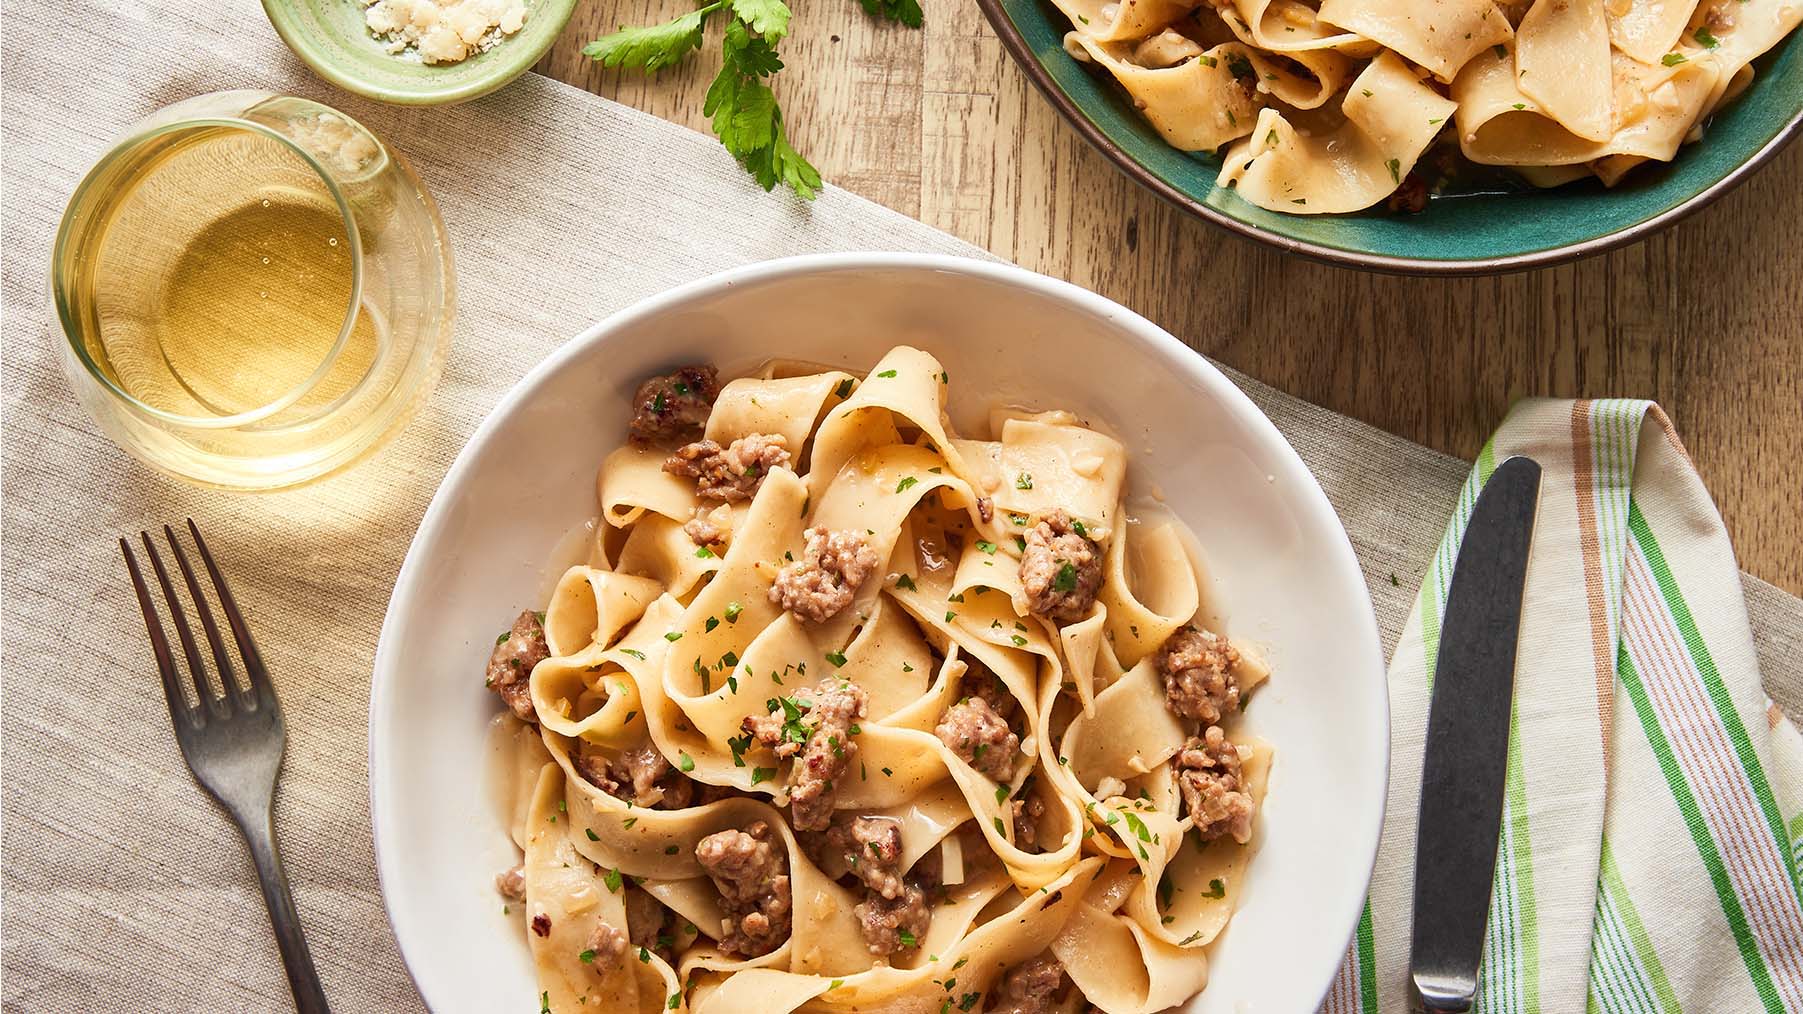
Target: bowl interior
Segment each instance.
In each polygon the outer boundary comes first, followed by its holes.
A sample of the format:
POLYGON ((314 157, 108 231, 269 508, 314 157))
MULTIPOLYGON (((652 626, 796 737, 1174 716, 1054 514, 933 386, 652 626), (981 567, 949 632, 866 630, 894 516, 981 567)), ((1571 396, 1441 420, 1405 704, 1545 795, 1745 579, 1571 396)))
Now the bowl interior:
POLYGON ((1345 215, 1298 216, 1274 213, 1242 200, 1234 190, 1215 187, 1221 159, 1211 154, 1181 152, 1169 146, 1134 109, 1124 92, 1103 72, 1073 60, 1061 47, 1070 22, 1047 0, 981 0, 999 33, 1017 32, 1022 49, 1045 72, 1040 81, 1069 99, 1070 108, 1054 103, 1076 125, 1081 117, 1100 135, 1088 138, 1116 161, 1141 168, 1190 211, 1263 241, 1332 260, 1355 260, 1368 267, 1413 270, 1466 267, 1514 267, 1528 264, 1471 264, 1509 258, 1528 259, 1615 236, 1667 214, 1704 195, 1779 138, 1796 134, 1803 120, 1803 32, 1796 32, 1754 63, 1756 75, 1750 88, 1710 119, 1701 142, 1684 146, 1670 166, 1642 165, 1613 189, 1594 181, 1548 190, 1477 194, 1436 199, 1423 214, 1397 216, 1378 210, 1345 215))
POLYGON ((504 916, 491 878, 516 860, 496 806, 485 792, 484 730, 497 708, 479 679, 494 636, 520 608, 543 600, 556 576, 580 551, 583 523, 596 513, 594 476, 602 456, 621 441, 636 380, 687 361, 712 360, 731 376, 775 355, 864 369, 894 342, 915 343, 940 357, 950 372, 954 419, 967 424, 997 403, 1076 408, 1128 442, 1135 493, 1159 489, 1169 508, 1192 527, 1205 552, 1212 601, 1233 633, 1268 650, 1276 674, 1247 710, 1251 727, 1275 745, 1276 761, 1243 907, 1213 952, 1213 980, 1192 1011, 1313 1010, 1340 962, 1364 898, 1378 836, 1387 774, 1388 724, 1380 646, 1362 575, 1336 517, 1301 461, 1237 388, 1199 357, 1136 315, 1087 292, 1016 269, 943 258, 861 255, 774 261, 668 293, 605 322, 551 356, 505 399, 458 458, 422 524, 395 589, 377 656, 371 718, 371 778, 376 847, 387 905, 406 959, 428 1003, 461 1009, 509 1009, 536 993, 517 915, 504 916))
POLYGON ((531 67, 555 41, 573 12, 577 0, 526 0, 527 17, 522 29, 484 52, 474 53, 458 63, 427 65, 412 57, 390 53, 367 31, 364 5, 343 0, 263 0, 265 12, 288 47, 322 77, 347 90, 379 100, 404 104, 433 104, 464 101, 494 91, 531 67))

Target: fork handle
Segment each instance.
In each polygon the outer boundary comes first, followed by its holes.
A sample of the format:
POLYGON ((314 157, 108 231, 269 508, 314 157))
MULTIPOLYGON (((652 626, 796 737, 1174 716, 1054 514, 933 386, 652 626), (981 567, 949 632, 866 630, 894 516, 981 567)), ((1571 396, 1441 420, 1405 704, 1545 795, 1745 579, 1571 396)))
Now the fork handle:
POLYGON ((306 943, 302 924, 296 908, 275 838, 271 812, 266 807, 260 814, 238 815, 238 822, 255 865, 297 1011, 301 1014, 329 1014, 329 1007, 306 943))

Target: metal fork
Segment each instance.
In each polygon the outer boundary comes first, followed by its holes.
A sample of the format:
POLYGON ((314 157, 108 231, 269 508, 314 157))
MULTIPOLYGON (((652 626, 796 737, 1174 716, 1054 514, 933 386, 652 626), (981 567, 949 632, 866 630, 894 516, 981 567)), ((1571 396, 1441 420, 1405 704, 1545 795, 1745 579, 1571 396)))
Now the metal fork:
POLYGON ((285 730, 276 693, 248 629, 222 575, 191 518, 186 524, 206 569, 241 656, 248 688, 238 678, 206 597, 174 531, 166 525, 162 527, 213 656, 218 694, 208 680, 208 665, 193 636, 185 611, 149 533, 140 533, 185 656, 198 704, 188 703, 161 619, 127 539, 119 542, 143 615, 161 677, 176 739, 194 778, 223 806, 237 824, 254 862, 297 1010, 303 1014, 328 1014, 329 1009, 307 946, 274 835, 271 804, 285 746, 285 730))

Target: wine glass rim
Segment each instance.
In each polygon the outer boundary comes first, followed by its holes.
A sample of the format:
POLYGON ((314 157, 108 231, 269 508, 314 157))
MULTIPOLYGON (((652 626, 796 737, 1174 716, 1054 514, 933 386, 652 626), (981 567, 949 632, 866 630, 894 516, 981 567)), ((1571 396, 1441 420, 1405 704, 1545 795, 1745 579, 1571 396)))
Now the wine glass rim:
MULTIPOLYGON (((233 429, 262 421, 296 403, 327 377, 350 342, 361 303, 364 269, 360 231, 342 188, 320 160, 291 138, 269 126, 240 116, 203 115, 183 118, 131 133, 115 143, 78 183, 64 211, 52 251, 51 288, 64 337, 87 373, 105 390, 133 410, 155 420, 183 427, 209 429, 233 429), (109 167, 135 149, 162 135, 209 126, 248 130, 274 140, 297 157, 319 178, 335 203, 347 237, 351 261, 351 283, 349 297, 337 338, 311 374, 283 394, 260 406, 235 414, 195 416, 156 407, 131 394, 105 372, 89 353, 68 295, 63 268, 67 247, 71 241, 76 210, 96 197, 88 192, 109 167)), ((356 120, 323 104, 317 104, 354 124, 356 120)))

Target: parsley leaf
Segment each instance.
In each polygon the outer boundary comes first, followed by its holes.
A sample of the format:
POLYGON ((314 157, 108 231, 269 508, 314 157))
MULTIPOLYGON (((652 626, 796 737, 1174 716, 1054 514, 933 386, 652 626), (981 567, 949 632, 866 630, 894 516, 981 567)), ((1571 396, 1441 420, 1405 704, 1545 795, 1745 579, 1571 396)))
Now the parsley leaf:
POLYGON ((729 0, 734 15, 745 23, 753 31, 773 43, 779 40, 787 34, 791 11, 782 0, 729 0))
POLYGON ((689 52, 698 49, 702 45, 704 28, 708 17, 724 5, 716 1, 662 24, 639 27, 623 27, 617 32, 600 37, 583 48, 582 53, 609 68, 636 68, 652 73, 677 63, 689 52))
POLYGON ((908 27, 919 28, 923 25, 923 12, 917 0, 859 0, 867 13, 899 22, 908 27))

